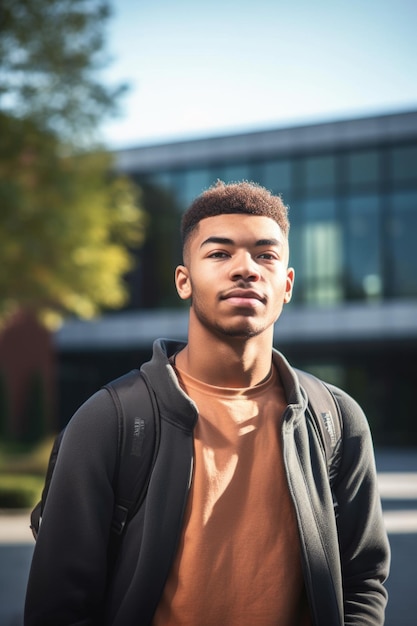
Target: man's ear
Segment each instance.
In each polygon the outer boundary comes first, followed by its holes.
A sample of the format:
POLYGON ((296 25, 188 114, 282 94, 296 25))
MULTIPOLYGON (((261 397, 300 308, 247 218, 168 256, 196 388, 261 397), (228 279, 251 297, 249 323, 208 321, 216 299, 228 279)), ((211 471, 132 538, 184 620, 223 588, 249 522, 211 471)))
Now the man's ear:
POLYGON ((286 304, 290 302, 292 295, 293 288, 294 284, 295 272, 293 268, 288 268, 287 271, 286 287, 284 297, 284 303, 286 304))
POLYGON ((175 282, 177 291, 179 296, 182 300, 186 300, 190 298, 192 294, 192 289, 189 274, 187 267, 183 265, 179 265, 175 271, 175 282))

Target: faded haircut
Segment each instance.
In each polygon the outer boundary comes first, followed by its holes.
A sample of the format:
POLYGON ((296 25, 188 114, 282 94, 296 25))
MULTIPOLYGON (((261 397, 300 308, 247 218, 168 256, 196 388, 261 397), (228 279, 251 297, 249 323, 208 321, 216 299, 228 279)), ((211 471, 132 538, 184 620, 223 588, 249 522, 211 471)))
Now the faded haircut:
POLYGON ((184 246, 190 235, 202 219, 225 214, 245 214, 268 217, 274 220, 280 227, 284 235, 288 237, 289 228, 288 211, 280 196, 275 195, 257 183, 245 181, 227 184, 219 180, 194 200, 182 217, 181 226, 182 241, 184 246))

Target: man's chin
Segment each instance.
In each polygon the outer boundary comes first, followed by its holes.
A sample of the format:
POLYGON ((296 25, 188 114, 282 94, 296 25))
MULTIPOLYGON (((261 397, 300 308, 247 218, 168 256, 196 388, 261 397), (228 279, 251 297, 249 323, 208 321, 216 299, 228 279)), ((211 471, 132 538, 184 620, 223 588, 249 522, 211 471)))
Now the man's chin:
POLYGON ((242 340, 247 339, 258 336, 266 329, 263 328, 261 329, 246 325, 245 326, 225 327, 219 327, 218 331, 220 335, 231 338, 242 339, 242 340))

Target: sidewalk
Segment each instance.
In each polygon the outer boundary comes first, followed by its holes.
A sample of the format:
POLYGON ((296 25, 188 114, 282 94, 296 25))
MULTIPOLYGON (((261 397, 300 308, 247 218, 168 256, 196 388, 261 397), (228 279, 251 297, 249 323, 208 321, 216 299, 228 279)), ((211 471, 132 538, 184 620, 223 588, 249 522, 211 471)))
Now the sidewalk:
MULTIPOLYGON (((402 472, 380 471, 378 475, 379 487, 384 507, 384 517, 388 533, 417 533, 417 472, 412 471, 402 472), (404 503, 409 503, 410 507, 404 508, 404 503), (394 506, 397 500, 398 505, 394 506)), ((30 527, 30 510, 0 510, 0 544, 34 544, 34 539, 30 527)))
POLYGON ((0 544, 22 544, 27 543, 34 544, 34 540, 30 526, 30 510, 6 510, 0 509, 0 544))

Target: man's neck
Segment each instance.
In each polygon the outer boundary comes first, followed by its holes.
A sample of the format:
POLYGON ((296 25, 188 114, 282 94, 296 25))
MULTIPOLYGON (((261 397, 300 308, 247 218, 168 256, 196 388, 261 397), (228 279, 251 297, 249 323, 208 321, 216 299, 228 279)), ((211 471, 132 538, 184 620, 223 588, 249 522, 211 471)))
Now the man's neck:
POLYGON ((211 337, 208 341, 201 338, 190 336, 187 346, 177 355, 176 362, 178 367, 193 377, 204 382, 215 386, 237 388, 249 387, 257 385, 267 378, 271 370, 272 356, 272 342, 267 333, 262 335, 246 339, 238 338, 221 338, 211 337))

